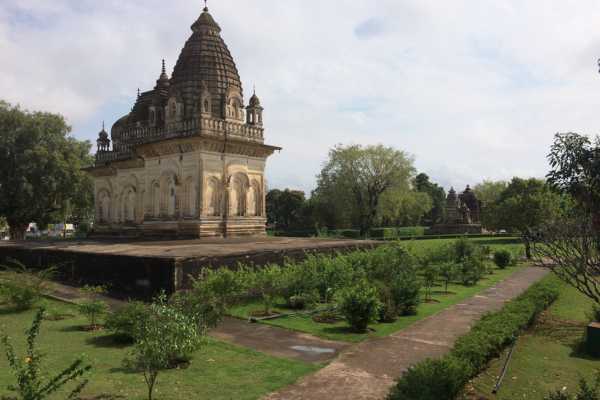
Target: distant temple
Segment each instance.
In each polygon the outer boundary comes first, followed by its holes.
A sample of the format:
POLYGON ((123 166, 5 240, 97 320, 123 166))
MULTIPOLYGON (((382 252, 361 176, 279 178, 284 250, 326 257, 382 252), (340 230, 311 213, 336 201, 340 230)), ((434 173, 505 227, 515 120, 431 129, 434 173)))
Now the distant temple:
POLYGON ((447 196, 445 210, 445 215, 443 223, 433 226, 428 232, 428 234, 471 234, 482 233, 481 219, 481 203, 468 185, 463 193, 458 196, 455 190, 451 188, 447 196))
POLYGON ((170 235, 190 237, 217 237, 265 234, 266 219, 265 202, 266 183, 264 175, 267 157, 280 148, 264 144, 263 108, 255 92, 245 106, 242 86, 237 68, 227 46, 220 35, 221 29, 206 8, 191 27, 193 32, 182 50, 171 77, 167 75, 164 62, 154 89, 139 93, 130 113, 120 119, 112 126, 110 138, 104 127, 99 134, 95 166, 86 170, 95 178, 95 234, 138 236, 157 235, 170 235))

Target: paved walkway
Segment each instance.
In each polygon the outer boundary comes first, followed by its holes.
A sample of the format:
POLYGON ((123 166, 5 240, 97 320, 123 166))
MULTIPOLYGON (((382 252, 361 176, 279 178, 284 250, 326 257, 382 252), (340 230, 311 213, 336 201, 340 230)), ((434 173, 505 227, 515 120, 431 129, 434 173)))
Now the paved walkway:
POLYGON ((425 359, 439 357, 450 351, 456 339, 467 333, 474 322, 487 312, 499 310, 505 302, 516 297, 547 274, 547 270, 533 267, 529 267, 517 272, 495 286, 463 302, 418 322, 404 330, 387 337, 365 341, 344 351, 336 360, 316 373, 303 378, 297 383, 265 397, 265 400, 369 400, 384 399, 397 378, 412 365, 425 359))
MULTIPOLYGON (((326 340, 303 333, 263 324, 250 323, 239 319, 226 317, 218 327, 209 331, 209 335, 217 339, 236 345, 248 348, 274 356, 289 358, 311 363, 322 363, 330 361, 338 356, 341 351, 349 347, 349 343, 326 340)), ((72 303, 76 303, 84 297, 77 288, 57 283, 51 282, 48 289, 50 295, 55 298, 72 303)), ((126 302, 106 296, 99 297, 106 302, 113 311, 125 306, 126 302)))

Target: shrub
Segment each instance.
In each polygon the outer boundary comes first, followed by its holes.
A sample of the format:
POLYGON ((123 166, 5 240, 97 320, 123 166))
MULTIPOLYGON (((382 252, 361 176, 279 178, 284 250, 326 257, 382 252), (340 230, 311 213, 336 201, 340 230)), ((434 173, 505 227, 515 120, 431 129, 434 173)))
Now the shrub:
POLYGON ((460 267, 460 278, 463 284, 467 286, 472 286, 477 284, 481 279, 484 275, 486 271, 485 261, 481 258, 479 254, 473 254, 461 260, 460 267))
POLYGON ((147 305, 142 302, 134 301, 136 302, 130 302, 125 306, 118 310, 112 313, 110 313, 106 319, 105 327, 119 337, 120 340, 124 342, 134 342, 137 335, 136 330, 145 322, 148 317, 149 313, 147 305))
POLYGON ((311 293, 304 293, 295 295, 290 297, 287 301, 288 306, 292 309, 298 310, 302 310, 315 304, 319 300, 319 296, 318 292, 314 291, 311 293))
POLYGON ((32 308, 40 300, 48 282, 56 273, 56 268, 50 268, 39 271, 27 268, 25 265, 16 260, 9 260, 9 265, 4 266, 0 266, 4 271, 0 278, 0 299, 18 311, 24 311, 32 308))
POLYGON ((370 230, 369 235, 370 237, 375 239, 390 240, 397 239, 398 237, 398 229, 394 228, 375 228, 370 230))
POLYGON ((475 324, 469 333, 458 339, 449 355, 440 360, 434 361, 428 361, 418 364, 401 377, 389 396, 389 400, 418 400, 443 399, 454 400, 467 381, 477 374, 486 366, 490 359, 498 355, 502 349, 516 337, 518 333, 534 321, 538 314, 548 307, 558 296, 558 287, 557 283, 545 280, 532 286, 523 294, 513 301, 506 304, 499 312, 488 314, 475 324))
POLYGON ((592 308, 587 314, 587 316, 590 322, 600 322, 600 305, 596 304, 595 303, 592 307, 592 308))
POLYGON ((81 290, 81 292, 89 297, 78 304, 78 308, 81 314, 82 314, 88 318, 90 329, 96 329, 98 326, 98 319, 108 311, 108 307, 106 303, 98 298, 99 295, 106 292, 105 288, 101 286, 89 286, 85 285, 81 290))
POLYGON ((390 287, 383 282, 377 282, 376 286, 377 286, 378 295, 381 306, 378 319, 382 322, 394 322, 397 318, 399 312, 393 296, 390 287))
POLYGON ((353 268, 354 263, 356 263, 358 259, 362 259, 365 252, 359 251, 345 255, 339 255, 335 257, 321 255, 317 256, 311 255, 304 262, 300 264, 301 268, 305 268, 315 271, 315 287, 319 293, 320 298, 324 303, 328 303, 334 297, 336 292, 343 288, 352 284, 361 274, 362 270, 353 268))
MULTIPOLYGON (((18 400, 43 400, 48 398, 71 381, 76 381, 91 369, 90 365, 84 366, 82 359, 77 359, 68 367, 54 377, 46 382, 42 381, 41 371, 42 369, 41 362, 43 358, 43 354, 36 350, 36 343, 39 333, 45 310, 41 307, 35 315, 31 328, 26 331, 26 340, 27 348, 25 357, 18 357, 15 353, 14 349, 7 335, 3 335, 1 341, 5 348, 8 364, 16 378, 18 384, 7 387, 11 391, 16 392, 18 400)), ((75 400, 89 381, 83 380, 73 389, 67 397, 67 400, 75 400)))
POLYGON ((252 284, 261 296, 263 302, 265 315, 270 315, 273 304, 280 291, 281 283, 282 271, 280 267, 276 265, 268 265, 261 268, 257 268, 252 275, 252 284))
POLYGON ((600 400, 600 373, 597 373, 594 382, 589 382, 583 378, 580 379, 578 391, 575 397, 571 396, 566 390, 552 392, 547 395, 543 400, 600 400))
POLYGON ((449 283, 457 277, 458 273, 458 265, 453 262, 445 262, 439 265, 439 274, 444 283, 445 292, 448 293, 448 287, 449 283))
POLYGON ((133 366, 143 372, 148 388, 148 399, 152 400, 153 393, 159 372, 164 369, 175 367, 178 362, 189 360, 192 353, 201 346, 204 333, 204 328, 193 319, 168 304, 165 294, 160 294, 149 307, 149 317, 135 330, 138 336, 133 351, 133 366))
POLYGON ((506 250, 498 250, 496 251, 495 251, 493 256, 494 262, 498 268, 503 269, 507 268, 512 262, 512 254, 510 251, 506 250))
POLYGON ((439 270, 437 266, 432 264, 424 264, 422 272, 423 278, 423 282, 425 287, 426 295, 426 299, 427 301, 431 300, 431 293, 433 286, 434 286, 439 273, 439 270))
POLYGON ((296 264, 287 262, 283 267, 281 271, 280 286, 280 292, 289 307, 295 309, 301 309, 319 300, 319 294, 314 294, 317 290, 316 275, 317 275, 316 266, 312 263, 306 263, 296 264))
POLYGON ((403 272, 398 274, 390 281, 390 289, 393 300, 396 305, 399 315, 415 315, 417 311, 417 308, 420 303, 420 298, 421 282, 414 267, 404 268, 403 272))
POLYGON ((411 400, 415 399, 424 400, 453 400, 460 394, 468 380, 465 379, 464 371, 466 367, 464 363, 458 359, 453 357, 447 357, 439 360, 433 360, 429 359, 410 368, 404 375, 388 396, 388 400, 411 400), (431 382, 435 382, 432 386, 431 382))
POLYGON ((354 286, 343 289, 339 294, 339 308, 340 312, 345 318, 353 331, 361 333, 366 331, 369 324, 377 320, 381 306, 378 296, 377 289, 367 283, 367 281, 363 281, 354 286))

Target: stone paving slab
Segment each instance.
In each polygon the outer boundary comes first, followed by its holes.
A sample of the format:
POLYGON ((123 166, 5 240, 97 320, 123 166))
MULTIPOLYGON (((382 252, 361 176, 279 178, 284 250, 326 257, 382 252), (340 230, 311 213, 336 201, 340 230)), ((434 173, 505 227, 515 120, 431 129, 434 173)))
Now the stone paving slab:
POLYGON ((472 325, 486 313, 499 310, 508 301, 518 296, 530 286, 545 276, 549 271, 540 268, 528 267, 515 273, 503 281, 479 294, 463 302, 416 323, 405 329, 387 337, 368 340, 348 349, 329 365, 313 374, 303 378, 297 383, 265 397, 265 400, 375 400, 384 399, 398 377, 411 366, 425 359, 441 357, 450 351, 455 341, 469 331, 472 325))

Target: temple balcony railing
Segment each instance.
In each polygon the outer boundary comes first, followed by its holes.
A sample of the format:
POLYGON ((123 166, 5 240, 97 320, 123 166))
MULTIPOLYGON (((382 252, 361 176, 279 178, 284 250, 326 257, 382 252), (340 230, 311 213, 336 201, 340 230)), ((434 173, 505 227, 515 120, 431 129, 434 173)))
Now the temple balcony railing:
POLYGON ((96 165, 101 165, 106 163, 111 162, 128 159, 132 154, 128 151, 124 152, 112 151, 98 151, 96 154, 96 165))
MULTIPOLYGON (((230 121, 213 118, 206 118, 202 117, 174 122, 169 123, 162 127, 135 127, 122 130, 117 134, 116 140, 123 146, 131 147, 130 146, 154 141, 162 139, 168 139, 180 137, 187 137, 202 134, 219 137, 231 136, 241 139, 263 143, 264 139, 264 129, 258 126, 254 126, 235 121, 230 121)), ((119 152, 123 151, 119 148, 119 152)))

